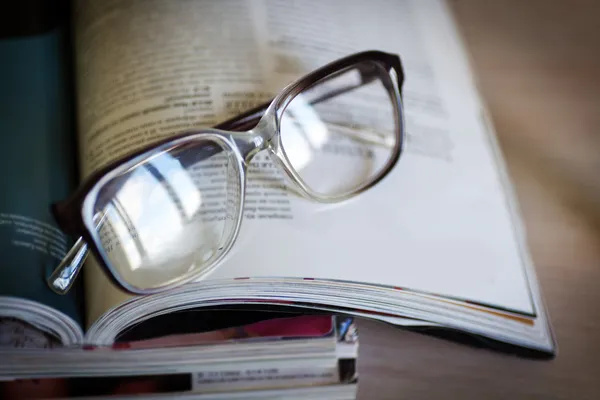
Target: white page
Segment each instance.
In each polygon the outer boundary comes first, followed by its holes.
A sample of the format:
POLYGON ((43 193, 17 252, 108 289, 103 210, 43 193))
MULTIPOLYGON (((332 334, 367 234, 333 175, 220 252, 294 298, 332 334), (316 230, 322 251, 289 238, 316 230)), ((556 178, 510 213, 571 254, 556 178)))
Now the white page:
MULTIPOLYGON (((76 63, 78 99, 78 116, 81 169, 83 177, 105 164, 147 143, 180 131, 212 125, 237 113, 239 108, 247 108, 271 98, 263 75, 268 69, 262 65, 261 46, 266 47, 254 35, 253 1, 235 0, 225 2, 199 1, 188 2, 157 0, 138 1, 132 0, 108 0, 100 2, 89 0, 79 0, 76 4, 76 63)), ((109 309, 131 297, 114 287, 98 266, 94 257, 87 260, 85 279, 86 309, 88 327, 109 309)))
POLYGON ((480 117, 481 111, 475 97, 470 77, 463 67, 455 33, 447 29, 449 16, 439 2, 411 2, 353 3, 341 10, 330 3, 312 2, 290 11, 286 1, 269 2, 265 20, 256 25, 267 27, 271 58, 296 57, 302 60, 301 44, 313 47, 306 64, 316 68, 311 58, 323 63, 332 57, 355 51, 375 48, 399 53, 406 67, 406 110, 409 139, 406 151, 393 172, 381 184, 343 205, 318 205, 292 197, 293 220, 268 221, 245 220, 237 243, 231 256, 211 277, 282 276, 336 279, 397 286, 480 302, 528 313, 533 312, 525 274, 500 177, 494 163, 493 152, 480 117))
MULTIPOLYGON (((191 128, 210 125, 272 96, 289 81, 333 59, 358 51, 376 49, 398 53, 404 64, 406 76, 404 91, 408 137, 407 149, 393 172, 375 188, 344 204, 321 206, 274 190, 248 189, 248 200, 279 196, 278 219, 245 219, 238 240, 230 256, 210 278, 249 276, 280 276, 337 279, 391 285, 477 301, 529 313, 533 311, 505 196, 480 115, 478 104, 445 8, 439 2, 414 0, 362 2, 329 2, 247 1, 239 0, 228 2, 183 2, 161 1, 87 3, 78 22, 79 121, 84 175, 110 160, 153 139, 191 128), (187 107, 176 107, 175 97, 193 95, 187 107), (168 91, 156 83, 168 77, 168 91)), ((126 298, 115 290, 96 267, 86 274, 90 321, 126 298)), ((264 163, 258 158, 251 168, 249 184, 254 180, 254 169, 264 163)), ((247 211, 258 217, 271 213, 252 212, 250 202, 247 211)), ((279 177, 280 171, 269 168, 268 173, 279 177)))

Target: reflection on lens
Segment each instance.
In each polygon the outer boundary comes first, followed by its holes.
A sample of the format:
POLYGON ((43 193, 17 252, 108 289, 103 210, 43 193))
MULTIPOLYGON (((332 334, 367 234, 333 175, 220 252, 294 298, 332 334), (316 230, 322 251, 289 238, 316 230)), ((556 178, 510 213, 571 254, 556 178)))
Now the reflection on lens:
POLYGON ((284 151, 295 170, 310 189, 318 194, 333 196, 345 194, 370 183, 386 166, 393 154, 397 139, 396 130, 395 108, 390 96, 390 78, 387 72, 377 64, 369 62, 357 65, 332 78, 326 78, 295 97, 286 108, 282 116, 281 125, 281 138, 284 151))
POLYGON ((227 218, 236 215, 235 209, 239 199, 232 199, 231 193, 240 192, 235 188, 228 187, 237 183, 231 176, 228 155, 217 143, 204 140, 180 145, 153 157, 107 182, 99 191, 94 208, 94 216, 101 245, 107 256, 108 262, 119 276, 132 286, 141 289, 157 288, 176 281, 185 274, 203 270, 218 256, 228 232, 227 218))

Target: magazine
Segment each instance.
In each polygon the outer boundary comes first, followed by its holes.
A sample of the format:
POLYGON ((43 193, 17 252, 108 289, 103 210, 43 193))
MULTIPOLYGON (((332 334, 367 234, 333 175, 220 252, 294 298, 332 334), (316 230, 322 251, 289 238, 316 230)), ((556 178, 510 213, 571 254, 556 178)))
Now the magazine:
MULTIPOLYGON (((64 80, 53 79, 54 106, 64 110, 72 102, 77 128, 70 130, 67 123, 32 118, 31 124, 44 122, 43 129, 26 128, 1 137, 11 151, 4 167, 16 172, 0 178, 9 190, 0 205, 0 245, 5 256, 1 271, 0 306, 4 317, 21 319, 54 337, 61 347, 113 346, 125 332, 162 315, 189 310, 242 306, 261 311, 270 307, 375 319, 405 327, 430 327, 454 331, 492 342, 551 355, 556 348, 509 178, 449 9, 443 1, 347 1, 342 11, 336 3, 313 1, 109 1, 76 1, 70 26, 74 39, 57 62, 66 64, 54 72, 64 80), (133 296, 117 288, 91 255, 68 295, 54 294, 45 281, 77 238, 68 237, 56 226, 49 205, 66 197, 89 174, 144 145, 180 133, 214 126, 273 98, 283 87, 301 76, 341 57, 368 49, 399 55, 405 73, 401 91, 406 127, 406 145, 398 164, 380 183, 346 202, 325 205, 294 195, 269 155, 258 153, 249 165, 243 225, 230 253, 209 276, 165 292, 144 296, 133 296)), ((43 112, 28 103, 27 112, 43 112)), ((59 42, 59 32, 45 39, 59 42)), ((376 113, 379 102, 368 105, 376 113)))

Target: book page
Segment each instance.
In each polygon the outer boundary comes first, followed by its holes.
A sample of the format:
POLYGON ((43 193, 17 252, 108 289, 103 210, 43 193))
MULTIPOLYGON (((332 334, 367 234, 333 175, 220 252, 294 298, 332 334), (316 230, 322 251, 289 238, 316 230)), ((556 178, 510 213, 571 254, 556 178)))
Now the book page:
MULTIPOLYGON (((272 98, 267 77, 271 68, 266 67, 266 43, 255 28, 257 20, 254 15, 263 4, 239 0, 219 2, 121 1, 92 2, 83 0, 76 3, 76 39, 79 131, 82 178, 114 159, 140 146, 168 135, 193 128, 207 127, 272 98)), ((129 296, 115 289, 108 281, 91 256, 85 273, 88 326, 109 308, 126 300, 129 296)), ((291 211, 285 193, 274 189, 269 192, 271 201, 279 197, 278 208, 281 218, 291 218, 291 211)), ((261 168, 261 173, 281 178, 282 172, 272 166, 266 171, 261 168)), ((263 191, 250 189, 248 196, 268 197, 263 191)), ((254 170, 265 157, 261 155, 250 168, 254 170)))
POLYGON ((77 282, 70 293, 64 296, 54 293, 44 281, 60 262, 72 244, 70 239, 61 230, 51 212, 49 205, 69 195, 77 186, 72 102, 71 94, 67 21, 68 10, 55 4, 52 14, 44 2, 33 2, 25 6, 15 6, 0 13, 0 102, 0 148, 4 149, 0 161, 0 292, 0 318, 18 317, 50 334, 57 334, 46 324, 39 324, 40 320, 52 319, 63 333, 83 326, 81 282, 77 282), (25 307, 29 312, 23 313, 25 307))
POLYGON ((296 3, 274 0, 268 2, 258 29, 263 28, 275 72, 296 76, 344 54, 374 48, 399 54, 405 66, 406 81, 403 90, 408 139, 405 152, 394 171, 373 189, 342 205, 316 205, 300 199, 292 201, 294 221, 246 221, 231 257, 212 275, 213 279, 246 276, 286 276, 342 280, 400 287, 481 303, 530 314, 535 313, 529 290, 526 271, 505 186, 505 176, 496 159, 496 149, 488 134, 481 107, 450 15, 443 2, 401 1, 353 2, 342 10, 334 4, 315 1, 296 3), (268 237, 268 247, 261 243, 268 237))
MULTIPOLYGON (((323 205, 295 197, 277 186, 252 185, 259 174, 269 173, 276 180, 284 177, 266 155, 259 154, 250 166, 245 216, 239 237, 230 255, 208 279, 259 276, 309 277, 391 285, 479 302, 527 313, 534 312, 501 175, 494 158, 494 149, 486 133, 476 93, 457 47, 459 43, 445 7, 439 2, 405 1, 346 2, 343 8, 335 2, 266 0, 262 1, 179 2, 175 1, 78 2, 77 52, 80 143, 83 177, 111 160, 143 144, 183 130, 210 126, 272 97, 290 81, 334 59, 359 51, 376 49, 400 54, 406 73, 403 95, 408 136, 406 150, 394 171, 373 189, 343 204, 323 205)), ((113 289, 91 259, 86 274, 89 324, 127 297, 113 289)))

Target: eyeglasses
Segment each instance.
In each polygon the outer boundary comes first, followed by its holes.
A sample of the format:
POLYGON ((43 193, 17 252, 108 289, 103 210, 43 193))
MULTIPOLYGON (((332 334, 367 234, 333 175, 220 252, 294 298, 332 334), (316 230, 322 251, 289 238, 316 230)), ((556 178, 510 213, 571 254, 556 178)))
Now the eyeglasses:
POLYGON ((243 220, 248 166, 257 153, 265 151, 284 172, 298 193, 310 200, 329 203, 344 201, 374 186, 390 172, 400 157, 404 135, 401 90, 404 78, 400 59, 397 55, 376 51, 367 51, 345 57, 324 66, 290 84, 270 102, 255 108, 212 128, 182 133, 145 147, 95 172, 68 199, 52 205, 53 214, 64 232, 79 238, 48 280, 49 287, 62 295, 70 289, 90 250, 115 285, 132 294, 150 294, 169 289, 206 276, 215 268, 233 246, 243 220))

